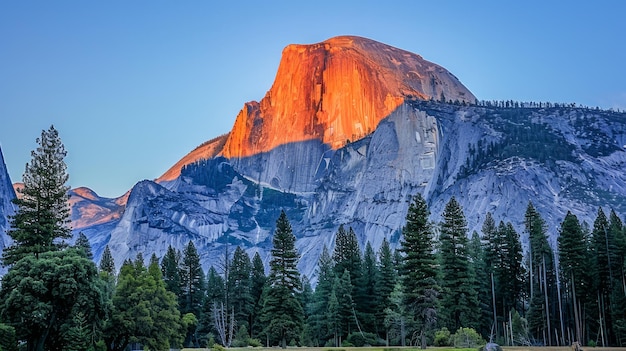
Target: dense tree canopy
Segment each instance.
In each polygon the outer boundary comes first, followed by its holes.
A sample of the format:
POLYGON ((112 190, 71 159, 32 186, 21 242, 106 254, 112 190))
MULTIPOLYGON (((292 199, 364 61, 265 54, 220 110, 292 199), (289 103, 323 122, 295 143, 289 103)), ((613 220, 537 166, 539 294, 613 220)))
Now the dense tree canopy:
POLYGON ((18 339, 26 341, 28 350, 60 350, 69 348, 68 332, 73 331, 82 326, 76 324, 75 316, 80 313, 83 318, 80 322, 86 327, 85 340, 90 341, 92 330, 97 330, 107 311, 103 284, 99 277, 95 264, 89 260, 79 250, 67 249, 62 251, 41 253, 37 259, 34 255, 27 255, 18 261, 14 265, 3 278, 0 293, 0 315, 2 320, 15 328, 18 339))
POLYGON ((104 340, 108 351, 122 351, 132 342, 138 342, 152 349, 169 349, 171 345, 175 346, 182 343, 181 330, 181 316, 179 311, 176 297, 173 293, 166 290, 161 271, 159 266, 153 263, 147 269, 144 265, 143 258, 138 256, 135 262, 127 261, 121 267, 117 286, 112 300, 113 308, 104 330, 104 340))

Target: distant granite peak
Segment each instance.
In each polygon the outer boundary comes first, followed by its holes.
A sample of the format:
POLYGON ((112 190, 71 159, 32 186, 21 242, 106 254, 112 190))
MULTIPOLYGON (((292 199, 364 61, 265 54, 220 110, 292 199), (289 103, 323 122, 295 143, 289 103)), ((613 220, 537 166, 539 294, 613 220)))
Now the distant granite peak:
POLYGON ((292 44, 285 47, 274 83, 263 99, 246 103, 238 115, 230 133, 200 146, 188 154, 162 176, 158 181, 175 180, 184 165, 219 155, 229 158, 242 158, 269 151, 279 146, 302 141, 317 140, 334 149, 344 146, 348 141, 358 139, 373 132, 380 121, 388 116, 407 100, 419 100, 440 99, 443 94, 446 100, 474 102, 476 98, 457 78, 441 66, 425 60, 419 55, 366 38, 355 36, 338 36, 316 44, 292 44))
POLYGON ((407 99, 438 99, 443 95, 448 100, 475 102, 475 97, 455 76, 440 66, 425 60, 421 56, 369 39, 353 36, 339 36, 317 44, 303 45, 293 44, 285 47, 273 86, 260 103, 253 102, 245 104, 238 117, 221 154, 228 158, 241 158, 268 151, 280 145, 309 140, 319 140, 335 149, 344 146, 348 140, 354 140, 371 133, 382 119, 386 118, 407 99))

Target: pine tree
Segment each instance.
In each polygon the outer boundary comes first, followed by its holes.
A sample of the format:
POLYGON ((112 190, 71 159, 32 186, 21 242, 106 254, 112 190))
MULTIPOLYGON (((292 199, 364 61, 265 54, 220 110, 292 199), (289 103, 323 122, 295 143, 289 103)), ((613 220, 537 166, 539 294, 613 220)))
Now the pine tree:
POLYGON ((543 342, 544 345, 553 345, 554 339, 552 336, 555 325, 553 320, 556 313, 554 304, 549 303, 556 294, 556 285, 555 272, 552 249, 548 243, 546 232, 546 226, 544 221, 531 203, 529 203, 525 216, 525 229, 529 236, 530 284, 530 304, 527 316, 530 334, 535 340, 543 342))
POLYGON ((303 319, 303 323, 304 321, 302 332, 300 336, 300 345, 309 347, 313 346, 313 337, 311 331, 310 325, 307 323, 309 319, 310 315, 310 309, 308 308, 311 304, 313 300, 313 288, 310 279, 305 275, 303 275, 301 284, 302 288, 297 296, 303 309, 304 314, 303 319))
POLYGON ((199 255, 192 240, 187 245, 184 249, 182 258, 180 264, 181 292, 180 299, 180 308, 182 313, 192 313, 198 317, 201 313, 205 288, 204 275, 200 262, 199 255))
POLYGON ((519 310, 523 309, 523 303, 522 299, 525 291, 525 278, 526 272, 523 263, 523 249, 519 235, 510 222, 507 222, 504 240, 507 246, 508 250, 507 254, 504 258, 506 262, 508 280, 505 289, 507 295, 506 299, 507 303, 505 306, 509 311, 512 309, 519 310))
POLYGON ((154 261, 146 268, 144 264, 142 255, 138 254, 134 263, 129 260, 125 261, 121 267, 117 285, 113 298, 113 310, 106 322, 103 338, 109 351, 120 351, 125 349, 130 342, 139 342, 149 349, 162 350, 181 343, 180 332, 182 327, 180 314, 177 308, 176 295, 166 290, 159 266, 154 261))
POLYGON ((378 253, 379 260, 378 263, 379 279, 376 281, 374 299, 376 305, 375 309, 376 325, 376 329, 380 335, 384 337, 384 327, 385 309, 391 306, 390 298, 398 279, 396 268, 393 259, 394 255, 392 251, 388 240, 384 238, 378 253))
POLYGON ((603 208, 599 208, 597 217, 594 223, 592 232, 591 249, 593 260, 594 285, 597 297, 596 306, 601 322, 600 326, 601 330, 601 345, 606 346, 616 344, 616 336, 614 332, 614 317, 616 314, 616 302, 614 298, 618 296, 617 291, 619 291, 622 280, 619 276, 621 272, 618 243, 614 235, 614 231, 610 229, 610 223, 602 209, 603 208))
POLYGON ((406 216, 406 223, 402 231, 403 235, 399 252, 403 253, 401 268, 401 277, 403 292, 404 303, 409 314, 416 316, 421 339, 420 345, 424 349, 426 345, 426 334, 434 327, 437 320, 437 313, 439 306, 439 296, 440 288, 437 282, 438 267, 434 253, 433 231, 431 224, 428 219, 430 212, 424 198, 419 194, 413 198, 406 216))
POLYGON ((342 327, 341 322, 341 317, 339 311, 339 302, 335 291, 333 288, 328 299, 327 309, 325 315, 323 319, 326 323, 325 327, 329 332, 332 337, 333 341, 332 346, 339 347, 340 345, 340 335, 342 327))
POLYGON ((262 321, 266 326, 264 332, 273 340, 279 342, 282 348, 286 348, 288 339, 297 339, 302 329, 304 312, 296 295, 301 287, 300 275, 297 266, 299 256, 295 247, 295 237, 290 224, 284 211, 282 211, 276 223, 276 228, 273 238, 273 247, 271 251, 270 272, 268 279, 268 289, 262 311, 262 321))
MULTIPOLYGON (((351 226, 348 231, 345 231, 344 226, 341 224, 336 235, 334 252, 333 253, 333 259, 335 263, 335 272, 337 276, 341 276, 346 269, 349 272, 351 280, 355 282, 359 280, 362 272, 362 263, 361 252, 356 235, 351 226)), ((354 291, 352 291, 354 297, 356 295, 354 291)))
POLYGON ((368 331, 375 331, 376 329, 375 322, 376 302, 376 288, 380 273, 378 271, 376 255, 369 241, 367 241, 363 257, 362 272, 360 275, 360 279, 357 283, 355 289, 357 293, 355 297, 356 302, 354 303, 361 308, 357 310, 358 314, 358 319, 362 329, 368 331))
POLYGON ((354 300, 352 294, 354 288, 350 278, 350 272, 346 269, 340 277, 335 277, 335 281, 333 286, 333 290, 337 297, 339 306, 338 310, 340 322, 339 343, 353 331, 358 330, 358 326, 356 323, 356 313, 354 300))
POLYGON ((206 299, 211 302, 218 301, 223 301, 224 299, 225 282, 223 278, 217 271, 213 266, 211 266, 207 275, 206 299))
POLYGON ((75 314, 73 316, 69 327, 64 338, 67 342, 66 351, 80 351, 88 349, 90 345, 91 333, 90 326, 85 315, 81 310, 75 314))
POLYGON ((68 202, 68 194, 69 186, 65 185, 68 180, 67 167, 64 160, 67 153, 56 129, 52 126, 46 131, 42 131, 41 137, 37 138, 38 148, 31 152, 32 159, 26 167, 23 177, 23 188, 17 191, 22 194, 12 201, 18 206, 16 214, 10 218, 10 230, 6 233, 15 241, 12 245, 6 248, 3 253, 3 263, 8 266, 13 265, 22 258, 29 255, 34 255, 37 259, 41 253, 60 250, 65 244, 61 240, 71 238, 70 219, 70 212, 68 202))
POLYGON ((481 231, 482 231, 482 241, 485 255, 484 259, 486 268, 488 274, 491 274, 493 265, 499 250, 499 244, 497 241, 497 231, 496 222, 489 211, 486 215, 481 231))
POLYGON ((263 291, 267 278, 265 274, 265 270, 263 262, 258 252, 256 252, 252 260, 251 285, 250 293, 254 306, 250 318, 250 337, 255 338, 261 333, 262 329, 260 321, 260 316, 262 305, 260 304, 263 291))
POLYGON ((162 275, 166 285, 166 289, 176 295, 179 301, 182 299, 182 286, 180 264, 181 256, 180 252, 176 250, 170 245, 169 245, 165 255, 164 256, 161 261, 161 267, 162 275))
POLYGON ((622 346, 626 345, 626 312, 626 278, 626 228, 614 210, 611 210, 609 217, 609 230, 615 241, 617 263, 615 264, 616 268, 615 281, 611 300, 613 304, 612 312, 613 328, 617 344, 622 346))
MULTIPOLYGON (((336 236, 333 257, 335 264, 335 272, 336 276, 341 277, 345 270, 349 272, 351 282, 354 282, 350 293, 355 303, 354 307, 360 317, 362 311, 368 307, 360 305, 367 299, 361 296, 364 291, 360 291, 358 283, 362 278, 362 261, 361 252, 356 235, 351 226, 348 231, 345 231, 344 226, 340 225, 336 236)), ((354 320, 354 324, 359 323, 358 318, 354 320)))
POLYGON ((444 324, 450 330, 456 330, 461 327, 472 327, 476 325, 479 313, 477 295, 474 289, 474 275, 470 268, 469 261, 467 229, 464 213, 456 200, 453 196, 445 207, 442 217, 440 240, 441 270, 442 274, 441 279, 443 291, 442 308, 442 313, 444 324))
MULTIPOLYGON (((155 265, 159 266, 159 259, 156 254, 156 253, 153 252, 150 257, 149 264, 150 265, 155 265)), ((162 277, 162 274, 161 275, 162 277)))
POLYGON ((206 282, 206 292, 202 312, 199 317, 198 326, 196 330, 199 336, 199 343, 202 345, 206 345, 207 340, 202 337, 214 332, 214 313, 213 308, 218 304, 223 304, 224 300, 225 284, 224 280, 213 266, 211 266, 207 275, 206 282))
POLYGON ((87 259, 91 260, 93 259, 93 255, 90 243, 89 241, 83 232, 80 232, 78 237, 75 243, 74 247, 82 251, 87 259))
POLYGON ((480 318, 477 319, 479 323, 476 327, 478 332, 485 338, 489 339, 493 318, 491 307, 491 296, 490 281, 484 261, 485 254, 480 237, 475 230, 472 234, 469 244, 469 251, 470 263, 475 273, 475 289, 478 295, 478 299, 480 311, 480 318))
MULTIPOLYGON (((329 323, 335 323, 328 320, 329 306, 331 294, 335 278, 334 263, 326 245, 324 245, 321 254, 319 258, 317 267, 318 283, 313 295, 309 308, 309 315, 308 322, 315 347, 324 346, 325 342, 335 331, 334 329, 329 329, 329 323)), ((332 324, 332 328, 336 328, 337 324, 332 324)))
POLYGON ((558 239, 559 257, 559 268, 565 297, 566 309, 571 315, 568 321, 567 328, 574 331, 572 342, 576 341, 583 343, 585 339, 583 337, 583 322, 585 297, 592 291, 588 288, 590 283, 590 276, 587 274, 590 264, 586 242, 584 235, 577 217, 568 211, 561 225, 560 235, 558 239))
POLYGON ((506 224, 501 220, 491 240, 490 246, 494 253, 491 255, 492 263, 492 269, 494 280, 494 287, 496 308, 497 314, 503 319, 498 324, 509 319, 509 315, 512 310, 521 310, 523 302, 521 299, 524 287, 523 255, 521 244, 519 240, 519 236, 510 222, 506 224))
POLYGON ((106 245, 100 260, 99 268, 100 272, 105 272, 109 275, 113 277, 115 276, 115 264, 110 249, 108 245, 106 245))
POLYGON ((251 295, 251 274, 252 264, 248 255, 239 245, 234 252, 230 267, 230 272, 228 276, 227 286, 230 293, 229 310, 233 309, 235 313, 235 319, 238 326, 245 325, 249 330, 249 319, 254 302, 251 295))
POLYGON ((494 269, 495 263, 499 254, 499 239, 497 231, 496 222, 489 211, 486 216, 481 230, 483 234, 481 240, 484 254, 483 257, 486 279, 488 279, 489 290, 487 297, 479 293, 479 296, 481 303, 488 303, 491 312, 488 319, 490 324, 490 340, 493 341, 493 337, 498 338, 500 334, 500 328, 497 319, 497 312, 495 292, 496 289, 495 284, 494 269))

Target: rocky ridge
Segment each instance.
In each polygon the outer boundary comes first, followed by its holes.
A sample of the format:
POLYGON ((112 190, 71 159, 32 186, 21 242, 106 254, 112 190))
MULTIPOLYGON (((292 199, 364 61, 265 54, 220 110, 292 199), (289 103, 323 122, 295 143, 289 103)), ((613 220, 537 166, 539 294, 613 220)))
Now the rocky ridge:
POLYGON ((285 48, 275 83, 262 101, 246 103, 230 133, 208 141, 191 152, 156 181, 141 181, 121 199, 104 199, 85 189, 72 190, 72 216, 75 232, 82 231, 90 238, 97 261, 105 244, 110 245, 117 265, 139 253, 163 255, 170 244, 180 249, 193 239, 206 269, 240 244, 250 255, 257 251, 268 262, 272 231, 281 209, 286 211, 296 235, 302 272, 314 278, 317 259, 324 245, 332 248, 335 233, 340 223, 353 227, 363 248, 367 240, 377 249, 385 237, 396 247, 410 199, 417 192, 424 194, 430 204, 433 221, 437 221, 447 201, 454 195, 464 208, 470 230, 478 231, 488 210, 498 220, 511 221, 522 236, 524 210, 531 199, 546 221, 553 242, 558 234, 558 224, 569 209, 587 222, 592 222, 599 206, 612 207, 622 216, 626 211, 626 114, 565 106, 509 105, 475 104, 475 98, 452 74, 414 54, 366 39, 355 37, 340 37, 312 45, 292 45, 285 48), (283 132, 286 125, 292 126, 289 133, 283 132), (447 103, 436 102, 443 96, 447 103))

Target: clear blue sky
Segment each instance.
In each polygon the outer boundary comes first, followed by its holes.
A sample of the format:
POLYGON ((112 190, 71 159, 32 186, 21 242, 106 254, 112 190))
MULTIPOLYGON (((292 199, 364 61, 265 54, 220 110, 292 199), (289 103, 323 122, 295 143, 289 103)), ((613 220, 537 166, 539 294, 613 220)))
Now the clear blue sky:
POLYGON ((272 84, 283 48, 290 43, 315 43, 337 35, 360 35, 420 54, 427 60, 440 64, 457 76, 479 99, 506 99, 580 103, 591 106, 626 109, 626 19, 626 1, 305 1, 65 1, 0 1, 0 144, 13 182, 19 182, 41 130, 55 124, 68 151, 67 161, 71 187, 88 186, 102 196, 115 197, 123 194, 139 180, 156 178, 198 144, 229 131, 245 101, 260 100, 272 84))

